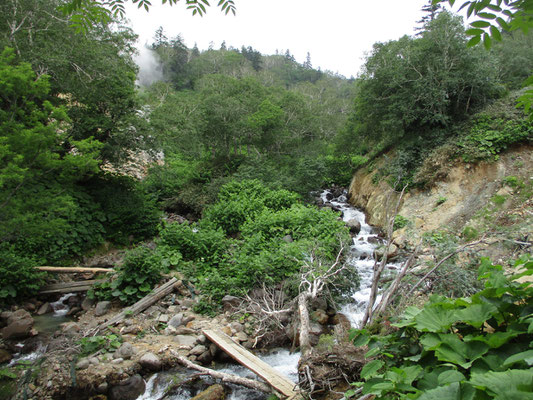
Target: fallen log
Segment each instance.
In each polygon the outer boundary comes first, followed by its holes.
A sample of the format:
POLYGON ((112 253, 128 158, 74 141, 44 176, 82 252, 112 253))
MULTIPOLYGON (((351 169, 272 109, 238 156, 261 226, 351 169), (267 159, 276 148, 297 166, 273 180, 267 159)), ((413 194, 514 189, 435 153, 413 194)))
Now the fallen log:
POLYGON ((272 393, 272 390, 270 386, 262 382, 233 375, 209 369, 196 364, 192 362, 184 357, 180 356, 177 352, 171 350, 171 352, 176 358, 179 363, 186 367, 191 369, 196 370, 202 373, 210 376, 216 379, 219 379, 223 382, 231 383, 244 386, 249 388, 267 393, 272 393))
POLYGON ((97 332, 111 326, 115 325, 123 320, 124 318, 138 314, 153 304, 160 299, 171 293, 179 284, 178 278, 173 278, 161 286, 130 307, 127 308, 122 311, 109 320, 99 325, 95 332, 97 332))
POLYGON ((45 286, 40 289, 39 294, 67 293, 76 292, 86 291, 91 288, 94 284, 103 282, 105 280, 87 280, 83 281, 69 282, 62 283, 50 284, 45 286))
POLYGON ((110 268, 100 268, 78 267, 64 267, 42 266, 34 267, 38 270, 47 272, 64 273, 85 273, 89 272, 93 273, 102 272, 114 272, 114 269, 110 268))

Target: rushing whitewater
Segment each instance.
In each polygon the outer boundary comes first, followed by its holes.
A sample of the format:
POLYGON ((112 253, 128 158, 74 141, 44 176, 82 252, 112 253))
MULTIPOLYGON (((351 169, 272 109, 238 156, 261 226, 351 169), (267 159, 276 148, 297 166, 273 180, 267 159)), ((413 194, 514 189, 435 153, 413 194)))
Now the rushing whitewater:
MULTIPOLYGON (((364 213, 351 206, 347 201, 346 192, 342 195, 335 199, 328 200, 330 190, 325 190, 321 195, 322 202, 330 204, 337 209, 341 210, 343 214, 342 217, 345 222, 355 219, 360 223, 361 228, 357 236, 353 238, 348 257, 346 261, 350 267, 356 270, 360 278, 360 285, 358 289, 354 290, 351 294, 353 301, 342 306, 340 310, 349 320, 353 328, 358 328, 364 316, 369 300, 373 274, 373 268, 375 263, 374 252, 379 242, 378 235, 373 232, 373 228, 366 223, 366 218, 364 213)), ((387 269, 396 269, 398 265, 392 264, 387 264, 387 269)), ((380 298, 379 294, 376 303, 379 303, 380 298)))

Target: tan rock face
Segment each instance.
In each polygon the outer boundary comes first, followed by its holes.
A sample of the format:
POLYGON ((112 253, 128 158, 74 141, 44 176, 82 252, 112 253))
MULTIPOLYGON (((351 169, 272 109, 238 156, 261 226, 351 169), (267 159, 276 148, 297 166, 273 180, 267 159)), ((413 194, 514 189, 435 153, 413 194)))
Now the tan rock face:
MULTIPOLYGON (((417 237, 425 232, 448 227, 458 230, 474 217, 486 205, 495 194, 509 195, 513 192, 502 183, 506 176, 521 176, 526 180, 532 179, 533 163, 533 145, 524 145, 502 154, 497 162, 482 162, 478 164, 466 164, 459 161, 450 170, 446 179, 438 183, 430 190, 413 190, 403 197, 399 214, 408 219, 413 230, 403 229, 395 232, 394 239, 401 246, 404 241, 414 243, 417 237)), ((365 167, 354 174, 349 190, 352 204, 365 210, 370 224, 382 227, 386 224, 388 210, 394 210, 399 195, 384 181, 372 183, 373 172, 369 173, 365 167)))

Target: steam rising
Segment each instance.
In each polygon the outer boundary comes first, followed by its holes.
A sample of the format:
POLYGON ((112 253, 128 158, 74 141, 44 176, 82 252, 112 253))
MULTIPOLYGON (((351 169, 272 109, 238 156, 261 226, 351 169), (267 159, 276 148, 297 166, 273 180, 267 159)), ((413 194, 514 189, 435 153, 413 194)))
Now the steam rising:
POLYGON ((139 68, 137 79, 137 84, 142 87, 146 87, 163 78, 162 73, 161 66, 158 55, 146 45, 139 47, 139 53, 134 56, 134 60, 139 68))

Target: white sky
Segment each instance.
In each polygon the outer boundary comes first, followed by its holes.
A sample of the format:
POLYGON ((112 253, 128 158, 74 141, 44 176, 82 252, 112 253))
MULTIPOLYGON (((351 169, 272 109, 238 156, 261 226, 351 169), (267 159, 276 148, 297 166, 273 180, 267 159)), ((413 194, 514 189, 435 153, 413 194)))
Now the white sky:
POLYGON ((298 62, 304 62, 308 51, 311 55, 312 67, 339 73, 347 77, 356 76, 364 60, 365 53, 369 51, 375 42, 397 39, 405 34, 414 34, 413 28, 422 15, 421 8, 428 0, 235 0, 237 15, 224 15, 216 5, 219 0, 210 0, 211 6, 203 17, 191 16, 191 11, 186 9, 185 0, 173 6, 162 5, 160 0, 152 0, 153 5, 148 13, 144 9, 140 10, 130 4, 127 10, 127 16, 133 29, 140 37, 140 44, 151 43, 156 29, 162 25, 168 39, 181 34, 188 47, 193 47, 195 42, 201 50, 207 49, 210 42, 214 42, 214 48, 218 49, 223 40, 226 44, 240 49, 242 45, 250 46, 264 54, 274 54, 277 48, 282 54, 288 48, 298 62))

